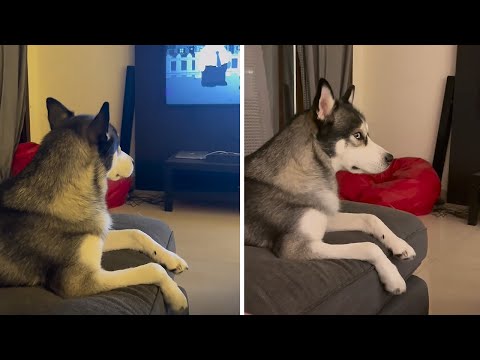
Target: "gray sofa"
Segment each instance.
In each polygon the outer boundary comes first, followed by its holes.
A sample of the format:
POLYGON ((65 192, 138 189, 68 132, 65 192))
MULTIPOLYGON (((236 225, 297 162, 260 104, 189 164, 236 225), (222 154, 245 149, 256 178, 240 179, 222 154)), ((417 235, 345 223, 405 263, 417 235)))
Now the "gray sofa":
MULTIPOLYGON (((162 295, 157 286, 153 285, 138 285, 119 289, 87 297, 72 299, 63 299, 42 288, 36 287, 12 288, 0 288, 0 314, 39 314, 52 315, 56 314, 75 315, 161 315, 171 313, 165 305, 162 295)), ((114 229, 125 229, 136 228, 145 232, 170 251, 176 251, 174 234, 166 224, 158 220, 132 215, 117 214, 112 216, 114 229)), ((108 270, 116 270, 136 266, 150 262, 150 258, 136 251, 128 250, 121 250, 105 253, 102 259, 102 266, 108 270)), ((169 273, 173 279, 173 273, 169 273)), ((185 314, 189 314, 187 309, 185 314)), ((185 290, 181 290, 186 294, 185 290)))
POLYGON ((418 218, 408 213, 380 206, 343 201, 341 212, 370 213, 376 215, 396 234, 407 241, 415 250, 417 255, 415 259, 410 261, 403 261, 393 257, 385 247, 367 234, 360 232, 346 232, 326 233, 325 242, 336 244, 369 241, 379 244, 395 265, 406 280, 407 292, 396 297, 385 291, 373 266, 366 262, 355 260, 329 260, 295 261, 279 259, 266 249, 245 246, 245 312, 264 315, 277 314, 392 314, 428 314, 429 306, 428 289, 425 282, 413 274, 427 254, 427 230, 418 218))

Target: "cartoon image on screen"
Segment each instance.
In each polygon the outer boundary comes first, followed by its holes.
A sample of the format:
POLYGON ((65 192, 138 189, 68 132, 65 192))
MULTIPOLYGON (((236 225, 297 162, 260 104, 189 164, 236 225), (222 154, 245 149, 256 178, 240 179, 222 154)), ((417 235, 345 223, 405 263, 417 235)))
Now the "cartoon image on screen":
POLYGON ((173 105, 213 104, 240 104, 240 45, 172 45, 167 47, 166 62, 166 103, 173 105))

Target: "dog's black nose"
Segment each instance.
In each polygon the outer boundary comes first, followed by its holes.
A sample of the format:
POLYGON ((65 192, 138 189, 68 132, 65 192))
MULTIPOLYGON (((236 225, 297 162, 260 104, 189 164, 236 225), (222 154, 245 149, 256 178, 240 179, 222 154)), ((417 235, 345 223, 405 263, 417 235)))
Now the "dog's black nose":
POLYGON ((393 161, 394 157, 392 154, 388 153, 387 153, 384 158, 386 163, 390 164, 393 161))

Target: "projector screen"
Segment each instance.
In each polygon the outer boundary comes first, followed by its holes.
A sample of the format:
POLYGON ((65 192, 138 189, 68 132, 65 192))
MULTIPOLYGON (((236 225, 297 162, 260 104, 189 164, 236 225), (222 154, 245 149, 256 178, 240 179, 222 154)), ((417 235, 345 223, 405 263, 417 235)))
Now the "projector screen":
POLYGON ((168 45, 166 53, 166 104, 171 105, 201 105, 240 104, 240 45, 168 45))

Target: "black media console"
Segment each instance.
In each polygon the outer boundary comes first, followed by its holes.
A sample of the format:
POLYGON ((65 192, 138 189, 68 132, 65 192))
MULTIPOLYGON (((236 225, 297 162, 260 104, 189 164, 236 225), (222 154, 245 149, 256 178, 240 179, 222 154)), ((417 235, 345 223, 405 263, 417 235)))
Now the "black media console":
POLYGON ((240 180, 240 157, 224 156, 223 159, 217 156, 214 158, 208 157, 205 159, 192 159, 178 158, 174 155, 166 159, 164 171, 165 211, 173 211, 173 199, 180 195, 191 194, 187 196, 192 197, 192 192, 205 199, 211 198, 218 194, 222 194, 239 202, 240 180))

